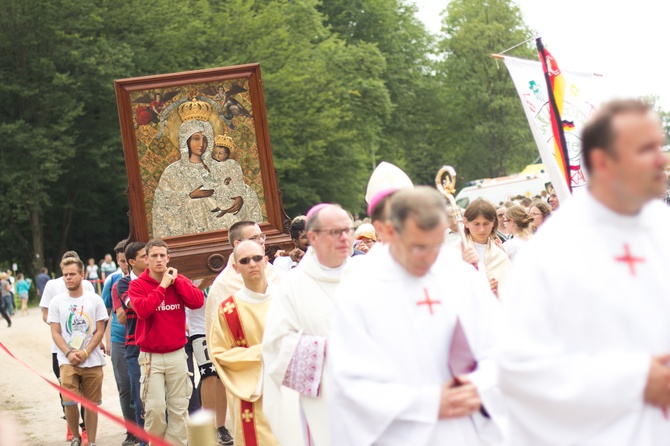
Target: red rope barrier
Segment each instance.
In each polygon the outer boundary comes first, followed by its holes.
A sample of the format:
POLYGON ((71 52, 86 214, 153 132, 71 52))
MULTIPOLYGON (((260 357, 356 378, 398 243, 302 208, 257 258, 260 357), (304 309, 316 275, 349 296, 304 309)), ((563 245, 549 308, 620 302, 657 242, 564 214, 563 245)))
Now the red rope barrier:
POLYGON ((91 410, 102 415, 116 423, 126 428, 126 430, 142 440, 149 443, 153 446, 174 446, 160 438, 150 434, 133 422, 127 421, 111 413, 92 402, 81 397, 61 386, 53 382, 17 357, 0 341, 0 348, 4 351, 12 358, 45 381, 65 396, 72 400, 80 404, 88 410, 91 410))

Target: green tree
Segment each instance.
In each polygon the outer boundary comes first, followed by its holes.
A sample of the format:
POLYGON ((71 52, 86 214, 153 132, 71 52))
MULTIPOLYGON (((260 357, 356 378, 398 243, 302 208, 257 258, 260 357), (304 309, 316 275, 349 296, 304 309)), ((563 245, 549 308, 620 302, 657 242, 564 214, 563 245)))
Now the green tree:
MULTIPOLYGON (((491 59, 490 54, 501 51, 528 39, 532 34, 523 22, 519 8, 510 0, 454 0, 448 4, 443 27, 444 37, 438 44, 443 58, 438 67, 448 99, 447 117, 444 127, 444 143, 449 148, 448 157, 454 160, 454 165, 461 176, 466 179, 501 176, 521 169, 538 155, 514 86, 505 68, 495 60, 491 59)), ((537 58, 536 52, 528 45, 522 45, 512 51, 514 55, 530 59, 537 58)))
POLYGON ((15 259, 23 266, 40 267, 45 261, 52 270, 65 249, 75 249, 84 257, 99 257, 127 234, 126 178, 113 87, 113 79, 254 62, 261 62, 276 166, 288 213, 303 212, 316 201, 338 201, 350 209, 358 207, 367 176, 370 146, 378 145, 391 109, 388 91, 381 76, 387 64, 374 44, 363 42, 348 44, 326 27, 315 0, 246 1, 234 0, 225 3, 208 0, 106 0, 6 1, 0 7, 0 160, 6 168, 0 179, 3 195, 0 205, 0 240, 6 260, 15 259))
POLYGON ((381 159, 400 165, 417 183, 428 183, 437 170, 436 165, 442 161, 435 155, 441 143, 432 130, 440 126, 444 107, 444 95, 439 95, 440 85, 434 75, 433 62, 430 57, 435 41, 417 17, 415 5, 397 0, 334 0, 321 3, 320 9, 324 14, 331 29, 350 44, 364 42, 376 45, 385 61, 385 68, 381 75, 390 97, 392 108, 389 118, 382 122, 383 128, 381 140, 370 145, 371 170, 381 159))
POLYGON ((364 42, 348 44, 324 26, 324 19, 314 0, 279 1, 273 2, 233 0, 218 12, 215 28, 226 30, 222 37, 213 36, 210 43, 223 49, 215 63, 222 66, 257 61, 261 63, 274 162, 279 174, 279 185, 284 194, 284 206, 289 215, 303 213, 312 205, 321 201, 335 201, 352 210, 359 209, 370 165, 367 161, 372 146, 379 143, 383 133, 382 124, 389 116, 391 105, 381 74, 385 67, 385 60, 374 45, 364 42))
POLYGON ((0 72, 0 142, 0 161, 5 168, 0 178, 4 197, 0 206, 5 230, 1 234, 3 244, 13 249, 13 258, 20 259, 22 264, 37 268, 43 265, 45 254, 45 224, 50 234, 56 225, 53 220, 45 218, 53 204, 66 211, 68 205, 58 193, 70 182, 73 189, 85 187, 72 174, 82 169, 77 164, 82 150, 96 151, 97 157, 104 158, 111 150, 107 131, 100 131, 109 120, 104 119, 105 104, 113 105, 112 90, 105 80, 124 71, 128 64, 128 53, 123 46, 112 45, 101 35, 104 30, 99 8, 92 2, 62 1, 57 3, 35 0, 3 2, 0 18, 0 62, 3 68, 0 72))

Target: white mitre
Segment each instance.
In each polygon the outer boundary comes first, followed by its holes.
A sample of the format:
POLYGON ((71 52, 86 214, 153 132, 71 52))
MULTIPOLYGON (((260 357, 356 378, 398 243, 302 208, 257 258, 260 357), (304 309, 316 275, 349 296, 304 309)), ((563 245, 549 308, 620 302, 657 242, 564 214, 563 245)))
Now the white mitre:
POLYGON ((394 189, 413 188, 413 183, 407 174, 398 167, 388 162, 382 161, 374 170, 368 182, 365 198, 366 202, 370 204, 374 197, 380 192, 389 189, 394 189))

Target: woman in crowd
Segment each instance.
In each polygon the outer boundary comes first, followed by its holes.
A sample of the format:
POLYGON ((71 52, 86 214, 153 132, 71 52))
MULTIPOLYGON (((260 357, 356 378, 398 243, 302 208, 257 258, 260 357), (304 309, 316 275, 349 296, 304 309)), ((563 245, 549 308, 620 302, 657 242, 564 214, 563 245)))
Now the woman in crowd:
POLYGON ((27 304, 29 296, 29 292, 31 285, 25 278, 22 273, 18 273, 17 276, 16 291, 21 301, 21 314, 28 316, 28 306, 27 304))
POLYGON ((505 220, 507 229, 513 237, 505 243, 505 251, 512 262, 524 244, 532 237, 534 229, 532 224, 534 220, 532 216, 528 214, 524 208, 518 205, 510 208, 505 212, 505 220))
POLYGON ((480 258, 479 267, 480 271, 485 271, 491 285, 492 292, 498 296, 498 286, 503 280, 510 266, 510 262, 500 241, 495 235, 498 223, 495 207, 489 202, 482 198, 478 198, 471 202, 466 209, 464 213, 464 222, 467 237, 478 252, 480 258))
POLYGON ((88 262, 85 271, 85 279, 89 280, 97 291, 98 294, 100 294, 100 288, 98 280, 99 278, 99 268, 94 259, 89 257, 88 262))
POLYGON ((529 214, 534 220, 532 224, 535 231, 538 229, 551 214, 552 211, 550 206, 542 200, 534 200, 529 209, 529 214))

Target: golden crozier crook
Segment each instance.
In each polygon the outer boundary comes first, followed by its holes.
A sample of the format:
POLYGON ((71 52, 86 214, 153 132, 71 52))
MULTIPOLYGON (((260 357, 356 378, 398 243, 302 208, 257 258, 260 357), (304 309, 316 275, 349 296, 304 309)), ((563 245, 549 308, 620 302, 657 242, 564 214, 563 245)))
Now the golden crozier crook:
POLYGON ((464 247, 468 246, 463 219, 463 216, 460 208, 455 201, 453 194, 455 193, 456 177, 457 175, 455 169, 451 166, 445 165, 437 172, 435 181, 436 187, 445 197, 450 204, 452 217, 457 224, 460 237, 464 247))

